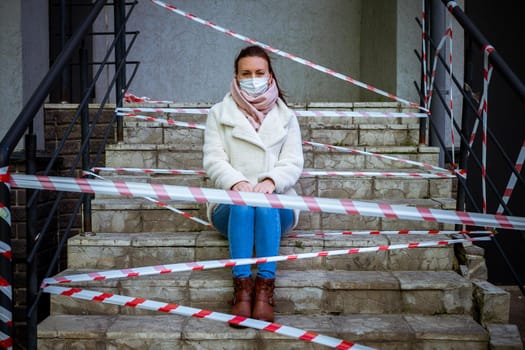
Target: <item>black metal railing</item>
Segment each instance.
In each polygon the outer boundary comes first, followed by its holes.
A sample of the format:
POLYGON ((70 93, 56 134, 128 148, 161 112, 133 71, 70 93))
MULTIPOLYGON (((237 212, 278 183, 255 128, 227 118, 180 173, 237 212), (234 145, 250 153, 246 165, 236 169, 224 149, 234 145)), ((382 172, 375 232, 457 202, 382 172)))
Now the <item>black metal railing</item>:
MULTIPOLYGON (((98 0, 89 5, 89 11, 70 38, 66 41, 51 67, 0 143, 0 169, 7 174, 13 161, 14 149, 23 137, 25 138, 24 151, 24 167, 27 174, 47 175, 57 171, 69 176, 100 163, 107 143, 117 141, 122 132, 117 130, 122 123, 114 112, 114 105, 104 114, 113 92, 117 106, 121 106, 123 95, 132 80, 126 78, 126 65, 134 64, 133 78, 139 62, 131 62, 126 58, 139 32, 126 32, 126 23, 138 1, 127 3, 123 0, 98 0), (40 160, 42 156, 37 154, 36 137, 33 128, 33 120, 42 107, 53 88, 71 69, 76 52, 78 55, 78 88, 81 92, 79 104, 53 149, 46 149, 44 165, 40 160), (113 41, 100 62, 91 62, 86 45, 93 34, 91 29, 105 6, 112 8, 114 15, 114 32, 96 34, 113 36, 113 41), (89 109, 89 105, 102 72, 110 65, 114 67, 114 74, 94 111, 89 109), (80 145, 76 154, 68 154, 68 164, 57 168, 72 141, 79 143, 74 131, 80 127, 80 145), (95 130, 102 135, 93 150, 91 143, 95 130), (127 34, 132 36, 130 43, 126 43, 127 34), (101 126, 102 118, 106 119, 101 126)), ((26 319, 0 323, 0 331, 7 342, 24 344, 28 349, 37 349, 37 324, 47 313, 41 302, 42 294, 39 284, 42 278, 59 271, 64 252, 65 243, 75 229, 85 232, 91 231, 90 196, 83 194, 76 196, 59 191, 46 208, 46 216, 39 218, 39 206, 40 190, 26 190, 26 242, 25 257, 10 257, 12 229, 7 220, 0 220, 0 238, 3 250, 10 253, 0 255, 0 278, 13 289, 13 263, 26 264, 26 284, 27 298, 25 310, 16 310, 11 299, 1 296, 0 305, 14 315, 25 311, 26 319), (18 321, 25 324, 25 332, 14 335, 14 324, 18 321), (68 219, 57 225, 58 216, 64 213, 64 207, 68 207, 67 215, 68 219), (45 260, 38 257, 47 253, 45 260)), ((4 180, 0 184, 0 209, 10 211, 10 190, 4 180)), ((63 0, 60 5, 67 6, 63 0)))
MULTIPOLYGON (((481 126, 482 120, 480 102, 468 88, 474 84, 466 77, 461 84, 450 70, 449 63, 437 46, 437 39, 431 35, 424 35, 428 52, 433 52, 439 61, 439 66, 442 73, 452 77, 452 83, 461 94, 463 99, 462 122, 460 126, 454 119, 449 104, 440 88, 434 88, 433 92, 439 99, 433 99, 433 104, 439 104, 439 108, 432 108, 428 119, 429 134, 436 140, 444 155, 447 163, 460 169, 468 169, 468 175, 466 179, 458 174, 457 210, 483 211, 486 198, 482 198, 479 183, 481 176, 491 192, 490 197, 503 209, 502 214, 515 215, 504 198, 505 189, 487 172, 480 153, 480 147, 473 147, 471 138, 473 124, 476 119, 481 126), (446 137, 436 124, 436 120, 443 120, 452 118, 453 127, 459 136, 460 141, 459 164, 455 164, 451 153, 447 151, 446 137), (437 111, 446 115, 435 115, 437 111)), ((442 3, 464 30, 467 47, 474 46, 478 47, 480 56, 486 48, 491 46, 489 42, 459 6, 453 4, 448 8, 451 2, 442 0, 442 3)), ((508 85, 510 89, 521 102, 522 114, 524 109, 523 104, 525 100, 525 86, 496 50, 491 50, 488 56, 489 63, 508 85)), ((507 150, 489 127, 485 136, 478 138, 493 148, 505 165, 506 169, 499 169, 499 172, 505 171, 509 176, 514 175, 517 181, 516 187, 525 186, 525 179, 509 156, 507 150)), ((524 285, 519 275, 501 244, 498 235, 494 235, 492 241, 500 256, 520 290, 525 295, 524 285)), ((425 90, 416 84, 422 101, 425 101, 425 90)), ((431 67, 434 55, 426 55, 427 67, 431 67)), ((440 73, 431 72, 427 69, 421 76, 429 76, 440 73)), ((432 22, 423 28, 423 24, 418 20, 421 29, 428 34, 428 27, 432 22)), ((423 55, 415 51, 421 63, 424 59, 423 55)), ((436 9, 436 2, 431 2, 432 6, 431 11, 436 9)), ((483 77, 483 68, 482 66, 478 74, 483 77)))

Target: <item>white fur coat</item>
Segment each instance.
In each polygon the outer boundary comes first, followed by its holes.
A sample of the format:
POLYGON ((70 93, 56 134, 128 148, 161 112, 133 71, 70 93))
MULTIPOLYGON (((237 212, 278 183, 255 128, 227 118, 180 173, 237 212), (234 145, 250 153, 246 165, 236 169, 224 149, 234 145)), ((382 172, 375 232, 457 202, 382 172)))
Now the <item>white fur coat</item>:
MULTIPOLYGON (((223 100, 212 107, 207 118, 203 151, 203 166, 216 188, 229 190, 236 182, 247 181, 254 185, 266 178, 271 178, 275 184, 275 191, 280 194, 295 194, 293 187, 299 178, 303 169, 303 155, 300 128, 295 114, 279 99, 274 107, 266 117, 257 133, 233 100, 232 96, 228 93, 223 100)), ((208 216, 211 220, 211 213, 215 205, 209 205, 208 210, 208 216)), ((298 213, 296 212, 296 223, 298 213)))

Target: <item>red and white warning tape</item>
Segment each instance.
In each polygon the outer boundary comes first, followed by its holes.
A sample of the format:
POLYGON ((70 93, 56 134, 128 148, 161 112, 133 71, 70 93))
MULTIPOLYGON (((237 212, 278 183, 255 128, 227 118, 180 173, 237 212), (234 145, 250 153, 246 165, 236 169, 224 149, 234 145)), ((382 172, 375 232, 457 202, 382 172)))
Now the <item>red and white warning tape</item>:
MULTIPOLYGON (((318 143, 310 141, 303 141, 304 145, 326 148, 332 150, 347 152, 354 154, 365 155, 377 158, 401 162, 402 163, 411 165, 440 172, 449 172, 447 170, 430 164, 408 160, 396 157, 379 154, 345 147, 331 145, 318 143)), ((116 113, 125 117, 130 117, 173 125, 177 125, 187 127, 198 129, 205 129, 205 125, 201 124, 182 122, 161 118, 157 118, 149 116, 132 114, 122 114, 116 113)), ((459 172, 457 173, 460 175, 463 173, 459 172)))
POLYGON ((489 55, 494 51, 494 47, 488 45, 483 48, 484 54, 484 63, 483 78, 484 91, 487 91, 487 93, 483 95, 482 107, 483 105, 482 114, 482 167, 481 171, 482 175, 482 205, 483 213, 487 213, 487 199, 486 188, 487 166, 486 158, 487 156, 487 136, 488 120, 487 115, 488 105, 488 90, 489 80, 488 81, 490 67, 489 60, 489 55))
POLYGON ((427 173, 405 172, 379 172, 353 171, 304 171, 302 174, 303 177, 324 176, 339 176, 362 177, 397 177, 420 178, 455 178, 455 176, 449 173, 427 173))
POLYGON ((434 61, 431 73, 431 78, 430 83, 428 87, 427 99, 427 103, 426 108, 429 109, 432 101, 433 93, 433 87, 434 87, 436 71, 438 62, 439 62, 438 58, 441 50, 446 40, 449 36, 450 28, 447 28, 447 29, 444 34, 437 46, 435 51, 434 58, 435 56, 434 61))
POLYGON ((2 203, 0 203, 0 219, 4 219, 9 226, 11 225, 11 214, 7 207, 2 203))
MULTIPOLYGON (((148 169, 126 168, 108 168, 96 167, 82 173, 85 175, 90 175, 100 179, 105 179, 94 172, 100 171, 135 172, 152 173, 156 173, 156 170, 160 171, 157 173, 174 174, 205 174, 204 170, 198 170, 194 171, 188 170, 170 170, 162 171, 163 169, 148 169)), ((142 197, 162 207, 166 208, 191 220, 209 227, 214 226, 206 221, 169 205, 164 202, 156 200, 150 197, 142 197)), ((303 176, 318 176, 320 172, 313 172, 311 173, 303 173, 303 176)), ((395 176, 394 173, 383 173, 382 176, 395 176)), ((353 176, 368 176, 364 173, 357 173, 353 176)), ((343 176, 355 172, 340 172, 343 176)), ((329 172, 330 176, 336 176, 335 172, 329 172)), ((416 173, 416 177, 423 177, 416 173)), ((421 174, 424 175, 434 175, 432 174, 421 174)), ((453 175, 444 174, 450 177, 453 175)), ((437 176, 438 178, 442 178, 442 176, 437 176)))
POLYGON ((57 286, 45 286, 42 291, 52 294, 71 297, 85 300, 135 308, 139 309, 162 312, 190 317, 202 318, 237 325, 243 326, 283 335, 308 342, 315 343, 338 349, 373 350, 372 348, 351 342, 289 326, 233 315, 169 303, 161 302, 147 299, 130 297, 111 293, 94 291, 77 288, 69 288, 57 286))
POLYGON ((421 15, 421 26, 422 30, 421 34, 422 44, 422 59, 423 81, 424 105, 428 109, 429 105, 428 104, 428 90, 429 92, 428 86, 429 80, 428 82, 427 67, 427 57, 426 48, 427 44, 426 33, 426 11, 425 0, 421 0, 421 6, 422 10, 421 15))
MULTIPOLYGON (((505 204, 508 204, 509 201, 514 189, 517 182, 517 177, 514 172, 512 172, 508 182, 502 198, 505 204)), ((520 174, 522 169, 525 161, 525 140, 524 140, 515 165, 515 170, 520 174)), ((503 213, 505 208, 500 204, 498 208, 497 213, 503 213)))
MULTIPOLYGON (((428 114, 424 113, 396 112, 387 112, 373 111, 369 112, 361 111, 326 110, 292 110, 296 116, 301 117, 357 117, 386 118, 426 118, 428 114)), ((117 113, 163 113, 186 114, 208 114, 210 109, 196 108, 159 108, 137 107, 120 107, 115 109, 117 113)))
POLYGON ((454 122, 455 118, 454 115, 454 111, 453 76, 453 30, 452 19, 453 17, 449 15, 449 26, 450 30, 449 33, 450 37, 449 44, 449 99, 450 121, 451 144, 452 164, 452 168, 456 170, 457 166, 455 156, 455 139, 454 122))
POLYGON ((4 333, 0 331, 0 348, 4 349, 9 350, 13 349, 13 338, 4 333))
POLYGON ((434 241, 412 242, 408 243, 368 247, 360 247, 345 249, 315 252, 288 255, 253 258, 215 260, 179 263, 162 265, 138 267, 116 270, 111 270, 79 274, 50 277, 43 280, 43 285, 69 283, 74 283, 145 276, 159 275, 164 274, 181 272, 223 268, 229 268, 235 266, 257 264, 315 258, 330 256, 349 255, 372 252, 429 247, 434 247, 462 243, 468 243, 476 241, 484 241, 491 240, 490 236, 454 239, 434 241))
POLYGON ((244 264, 255 264, 273 261, 295 260, 297 259, 330 256, 344 254, 351 254, 409 248, 436 246, 468 242, 479 240, 487 240, 491 237, 480 237, 476 238, 446 240, 431 242, 419 242, 387 246, 356 248, 334 251, 327 251, 294 255, 261 258, 220 260, 153 266, 119 270, 105 271, 65 276, 60 276, 44 279, 42 287, 44 292, 86 300, 161 312, 173 313, 181 315, 208 319, 258 329, 328 346, 339 349, 371 349, 371 348, 350 342, 287 326, 253 319, 174 304, 158 302, 153 300, 124 296, 105 292, 91 291, 79 288, 54 286, 53 284, 80 282, 163 274, 177 272, 199 270, 214 268, 224 268, 244 264))
POLYGON ((157 122, 170 125, 174 125, 178 126, 204 130, 206 125, 189 122, 176 121, 171 119, 159 118, 157 118, 145 115, 139 115, 131 113, 115 113, 119 116, 139 119, 153 122, 157 122))
POLYGON ((369 152, 361 150, 354 149, 347 147, 337 146, 325 144, 318 143, 310 141, 303 141, 303 144, 311 146, 320 147, 328 149, 333 150, 355 154, 364 155, 382 159, 384 159, 401 162, 402 163, 427 169, 435 170, 442 173, 444 172, 448 172, 448 170, 426 163, 418 162, 414 161, 391 156, 369 152))
MULTIPOLYGON (((9 333, 0 332, 0 348, 9 350, 13 349, 13 315, 12 311, 13 295, 13 288, 10 273, 6 274, 3 269, 2 276, 0 276, 0 293, 2 302, 0 304, 0 320, 3 325, 2 329, 9 333)), ((11 213, 8 207, 4 203, 0 203, 0 221, 4 221, 6 225, 11 226, 11 213)), ((12 249, 10 245, 5 242, 0 240, 0 255, 2 256, 8 261, 12 261, 12 249)), ((5 166, 6 167, 0 167, 0 182, 2 186, 6 186, 8 190, 10 189, 9 178, 10 178, 9 167, 5 166)))
POLYGON ((289 234, 284 237, 289 238, 316 237, 341 236, 350 235, 450 235, 454 234, 467 235, 473 235, 478 234, 489 235, 493 233, 490 231, 471 231, 467 230, 459 231, 437 230, 428 230, 424 231, 410 230, 400 230, 398 231, 352 231, 330 232, 306 233, 301 233, 301 232, 289 234))
POLYGON ((123 100, 127 103, 136 103, 157 104, 167 104, 174 103, 174 101, 156 100, 154 100, 148 97, 139 97, 132 94, 128 92, 125 92, 123 100))
POLYGON ((11 260, 12 256, 12 251, 11 247, 4 242, 2 241, 0 241, 0 255, 4 256, 6 259, 11 260))
POLYGON ((122 173, 136 173, 159 174, 182 175, 206 175, 206 172, 203 170, 197 170, 175 169, 164 169, 142 168, 135 168, 113 167, 94 167, 89 170, 96 172, 101 172, 99 171, 122 173))
POLYGON ((268 51, 301 64, 312 68, 370 91, 401 103, 405 105, 427 111, 425 108, 416 103, 411 102, 379 89, 348 76, 337 72, 333 70, 291 54, 245 36, 228 29, 219 26, 209 21, 200 18, 194 15, 181 10, 173 6, 158 0, 149 0, 152 2, 172 12, 199 23, 218 31, 246 42, 250 44, 257 45, 268 51))
POLYGON ((10 182, 13 187, 46 190, 89 193, 130 197, 150 197, 165 200, 172 200, 205 203, 217 203, 293 209, 305 211, 322 212, 350 215, 355 215, 457 224, 473 226, 502 228, 517 230, 525 230, 525 217, 506 216, 499 214, 486 214, 399 205, 329 198, 267 194, 248 192, 229 191, 217 189, 117 181, 113 182, 101 180, 13 174, 10 178, 10 182))
MULTIPOLYGON (((355 177, 397 177, 420 178, 455 178, 455 176, 449 173, 427 173, 405 172, 389 172, 345 171, 322 171, 311 170, 307 171, 303 171, 301 175, 303 177, 328 176, 355 177)), ((165 169, 132 168, 113 167, 93 167, 90 171, 97 172, 103 171, 105 172, 128 173, 166 174, 177 175, 207 175, 204 170, 165 169)))
MULTIPOLYGON (((162 207, 170 210, 184 217, 201 224, 205 226, 212 227, 212 225, 208 222, 192 215, 179 209, 172 206, 164 202, 155 199, 150 197, 145 196, 141 198, 143 198, 162 207)), ((104 180, 104 178, 100 176, 99 175, 89 171, 83 171, 83 173, 86 177, 86 175, 91 176, 104 180)))

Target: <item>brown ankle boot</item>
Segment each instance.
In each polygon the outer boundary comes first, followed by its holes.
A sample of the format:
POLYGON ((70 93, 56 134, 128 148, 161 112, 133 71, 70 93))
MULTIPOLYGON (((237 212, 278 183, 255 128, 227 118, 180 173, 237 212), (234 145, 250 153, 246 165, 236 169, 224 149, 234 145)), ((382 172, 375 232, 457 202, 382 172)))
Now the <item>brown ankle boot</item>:
POLYGON ((259 320, 270 322, 274 322, 274 313, 273 309, 274 303, 273 296, 275 279, 268 279, 257 277, 255 283, 255 290, 254 305, 252 313, 252 317, 259 320))
MULTIPOLYGON (((247 278, 233 278, 234 294, 232 302, 233 305, 232 310, 232 314, 235 315, 250 318, 252 309, 253 289, 253 281, 251 277, 247 278)), ((233 328, 243 328, 243 327, 230 324, 233 328)))

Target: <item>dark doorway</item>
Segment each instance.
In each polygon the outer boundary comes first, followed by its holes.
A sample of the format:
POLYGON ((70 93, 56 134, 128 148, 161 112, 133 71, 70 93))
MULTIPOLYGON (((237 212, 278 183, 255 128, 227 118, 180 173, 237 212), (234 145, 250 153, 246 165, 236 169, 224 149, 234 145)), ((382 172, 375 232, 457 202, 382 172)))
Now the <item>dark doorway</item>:
MULTIPOLYGON (((49 27, 50 65, 54 62, 64 46, 79 25, 90 11, 92 4, 92 0, 49 0, 49 27)), ((59 84, 55 86, 50 95, 50 102, 55 103, 65 102, 72 103, 79 103, 81 94, 80 87, 80 72, 79 67, 80 47, 76 55, 74 55, 67 70, 63 73, 59 84)), ((93 41, 90 35, 82 45, 87 51, 88 58, 91 62, 93 49, 92 44, 93 41)), ((89 69, 88 78, 91 79, 91 69, 89 69)))

